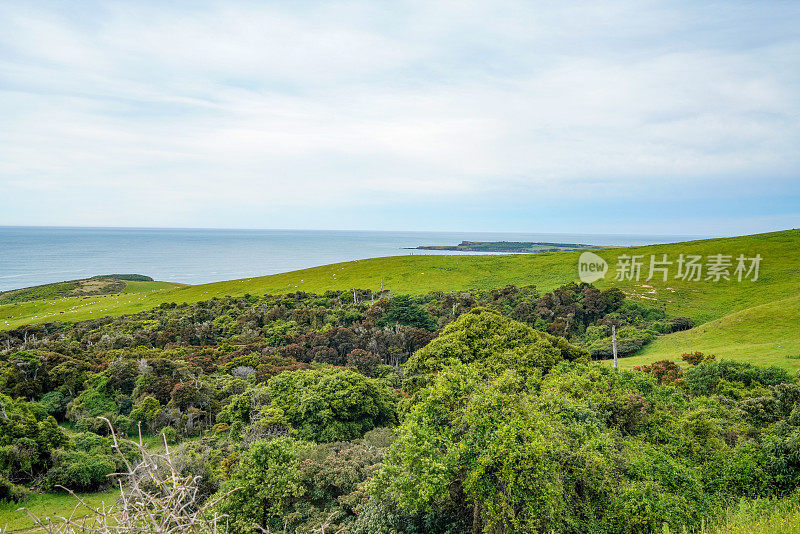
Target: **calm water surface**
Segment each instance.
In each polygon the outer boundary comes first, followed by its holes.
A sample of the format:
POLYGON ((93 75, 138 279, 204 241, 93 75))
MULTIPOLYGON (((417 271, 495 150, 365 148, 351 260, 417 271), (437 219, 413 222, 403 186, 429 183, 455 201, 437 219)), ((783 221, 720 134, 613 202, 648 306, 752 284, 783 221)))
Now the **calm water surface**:
POLYGON ((159 280, 193 284, 271 274, 342 261, 414 253, 439 254, 448 252, 404 250, 419 245, 455 245, 463 240, 482 241, 535 241, 581 243, 600 245, 639 245, 680 241, 694 238, 689 236, 671 236, 450 232, 403 232, 272 230, 156 229, 102 228, 0 227, 0 291, 102 274, 121 273, 145 274, 159 280))

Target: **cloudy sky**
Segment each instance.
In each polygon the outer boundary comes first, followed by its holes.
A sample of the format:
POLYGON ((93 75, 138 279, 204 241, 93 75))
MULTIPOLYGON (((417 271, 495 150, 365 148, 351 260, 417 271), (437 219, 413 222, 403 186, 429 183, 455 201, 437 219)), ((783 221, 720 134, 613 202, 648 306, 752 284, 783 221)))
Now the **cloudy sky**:
POLYGON ((107 2, 26 2, 0 0, 0 225, 459 230, 729 235, 800 226, 800 2, 504 2, 385 2, 107 2))

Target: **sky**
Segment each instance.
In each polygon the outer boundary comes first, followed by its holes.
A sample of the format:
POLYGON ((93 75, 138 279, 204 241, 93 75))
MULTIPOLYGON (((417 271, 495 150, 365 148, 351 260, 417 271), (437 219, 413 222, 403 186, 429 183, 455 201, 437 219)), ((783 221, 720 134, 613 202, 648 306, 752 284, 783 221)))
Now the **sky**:
POLYGON ((0 1, 0 225, 426 230, 731 235, 800 227, 800 2, 652 2, 643 0, 595 2, 431 1, 153 2, 0 1))

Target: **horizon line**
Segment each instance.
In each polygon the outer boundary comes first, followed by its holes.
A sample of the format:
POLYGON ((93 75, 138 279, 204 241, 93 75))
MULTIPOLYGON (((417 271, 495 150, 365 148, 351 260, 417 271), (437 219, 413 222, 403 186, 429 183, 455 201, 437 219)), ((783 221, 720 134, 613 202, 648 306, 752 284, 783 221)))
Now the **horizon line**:
POLYGON ((605 233, 574 231, 576 232, 566 232, 486 230, 431 230, 385 229, 374 230, 338 228, 334 229, 306 228, 256 228, 234 227, 185 227, 179 226, 173 227, 151 226, 96 226, 74 225, 14 225, 0 224, 0 229, 47 229, 98 230, 203 230, 226 231, 269 231, 292 232, 348 232, 371 233, 471 233, 482 234, 555 235, 618 236, 661 237, 686 237, 707 238, 732 237, 736 235, 698 234, 646 233, 629 233, 611 232, 605 233))

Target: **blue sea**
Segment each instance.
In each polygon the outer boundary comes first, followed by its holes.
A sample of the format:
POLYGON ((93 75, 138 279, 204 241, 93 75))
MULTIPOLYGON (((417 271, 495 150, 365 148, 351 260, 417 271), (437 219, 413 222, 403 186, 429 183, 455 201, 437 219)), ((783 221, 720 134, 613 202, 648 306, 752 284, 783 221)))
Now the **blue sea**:
POLYGON ((0 227, 0 291, 112 273, 143 274, 158 280, 194 284, 271 274, 342 261, 406 254, 440 254, 449 252, 406 250, 421 245, 456 245, 463 240, 480 241, 533 241, 579 243, 598 245, 640 245, 690 240, 698 236, 670 236, 519 233, 358 231, 185 229, 24 227, 0 227))

